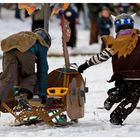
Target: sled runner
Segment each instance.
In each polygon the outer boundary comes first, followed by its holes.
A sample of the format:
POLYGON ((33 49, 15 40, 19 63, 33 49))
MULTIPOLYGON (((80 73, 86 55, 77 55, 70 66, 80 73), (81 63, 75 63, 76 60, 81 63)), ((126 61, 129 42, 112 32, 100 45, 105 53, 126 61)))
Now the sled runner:
POLYGON ((17 105, 17 102, 14 97, 14 91, 9 92, 9 95, 6 101, 7 102, 2 103, 2 106, 0 107, 0 111, 4 113, 10 113, 15 117, 15 121, 19 123, 18 124, 17 126, 34 124, 38 123, 42 121, 49 125, 54 126, 64 126, 73 124, 78 122, 78 119, 84 117, 85 91, 86 93, 86 83, 82 76, 77 70, 76 65, 70 64, 69 59, 68 51, 66 46, 66 42, 68 41, 70 37, 70 33, 69 24, 67 20, 65 19, 63 15, 62 16, 62 39, 63 49, 65 61, 65 67, 63 68, 59 68, 49 73, 48 78, 48 88, 46 91, 47 97, 47 103, 45 104, 41 104, 40 98, 36 98, 36 94, 33 99, 28 101, 29 104, 31 108, 30 110, 25 110, 13 111, 17 105))

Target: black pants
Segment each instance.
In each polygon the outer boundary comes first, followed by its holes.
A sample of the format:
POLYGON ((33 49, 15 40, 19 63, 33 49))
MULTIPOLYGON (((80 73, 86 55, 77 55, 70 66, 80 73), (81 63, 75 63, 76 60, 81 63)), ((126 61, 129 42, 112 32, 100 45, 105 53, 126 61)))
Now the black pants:
POLYGON ((108 92, 108 96, 107 100, 108 100, 114 104, 115 103, 120 103, 112 113, 111 112, 110 118, 110 122, 116 124, 122 124, 123 122, 127 117, 136 107, 139 101, 140 93, 140 81, 136 80, 123 80, 121 81, 116 81, 115 83, 115 87, 109 90, 108 92))
POLYGON ((33 31, 38 28, 44 28, 44 20, 32 20, 32 31, 33 31))
POLYGON ((77 37, 77 35, 76 24, 71 24, 69 25, 71 30, 71 34, 69 42, 67 42, 67 46, 71 46, 69 47, 74 48, 76 47, 77 37))

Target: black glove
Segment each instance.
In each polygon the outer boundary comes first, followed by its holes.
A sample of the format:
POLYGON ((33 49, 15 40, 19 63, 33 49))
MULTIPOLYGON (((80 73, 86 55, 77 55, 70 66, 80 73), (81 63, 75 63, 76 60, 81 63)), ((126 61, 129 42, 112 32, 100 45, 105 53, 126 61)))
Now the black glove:
POLYGON ((89 66, 86 61, 85 63, 81 65, 78 67, 78 71, 79 73, 83 73, 83 71, 87 69, 89 66))

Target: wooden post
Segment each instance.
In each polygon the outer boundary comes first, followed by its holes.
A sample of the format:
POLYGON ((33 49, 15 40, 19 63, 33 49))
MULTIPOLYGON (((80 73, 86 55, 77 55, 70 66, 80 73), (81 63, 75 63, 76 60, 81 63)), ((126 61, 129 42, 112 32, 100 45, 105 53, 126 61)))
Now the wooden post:
POLYGON ((70 68, 70 64, 69 55, 66 42, 68 42, 70 38, 70 35, 71 31, 69 27, 69 23, 65 18, 63 14, 61 16, 61 21, 62 35, 62 40, 63 54, 64 56, 66 69, 69 69, 70 68))
POLYGON ((45 3, 43 7, 44 9, 44 29, 48 31, 49 31, 49 20, 51 11, 50 6, 50 4, 49 3, 45 3))

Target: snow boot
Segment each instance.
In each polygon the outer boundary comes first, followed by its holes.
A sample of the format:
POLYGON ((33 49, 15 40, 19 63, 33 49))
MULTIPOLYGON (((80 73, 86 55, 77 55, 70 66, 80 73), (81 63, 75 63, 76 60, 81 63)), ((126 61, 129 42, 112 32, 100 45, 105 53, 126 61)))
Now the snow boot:
POLYGON ((22 99, 22 97, 18 102, 20 107, 22 108, 20 109, 27 111, 31 111, 31 107, 27 100, 26 99, 22 99))
POLYGON ((120 115, 116 113, 115 115, 115 112, 113 112, 112 114, 111 112, 110 119, 111 124, 116 125, 122 125, 123 121, 124 121, 122 117, 120 116, 118 116, 120 115))
POLYGON ((42 96, 41 98, 40 96, 41 102, 41 104, 46 104, 46 100, 47 102, 46 97, 47 96, 42 96))
POLYGON ((109 98, 107 98, 104 103, 104 107, 106 110, 110 110, 114 104, 113 100, 112 102, 109 98))
POLYGON ((31 107, 27 100, 30 99, 34 98, 33 97, 33 95, 29 90, 25 89, 20 89, 17 95, 15 95, 15 99, 18 101, 18 105, 15 109, 14 107, 14 111, 21 111, 19 110, 31 111, 31 107))
POLYGON ((20 95, 25 94, 27 99, 28 99, 28 100, 33 98, 33 93, 29 90, 25 88, 21 88, 20 90, 19 88, 19 91, 17 95, 20 95))
POLYGON ((22 111, 23 110, 27 111, 31 111, 31 107, 27 100, 27 97, 20 96, 16 96, 15 98, 18 102, 18 105, 15 107, 14 107, 13 111, 16 112, 22 111))

